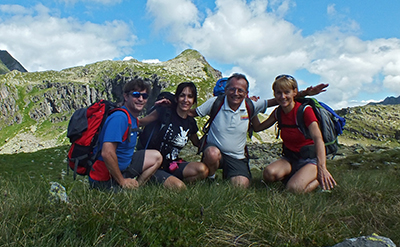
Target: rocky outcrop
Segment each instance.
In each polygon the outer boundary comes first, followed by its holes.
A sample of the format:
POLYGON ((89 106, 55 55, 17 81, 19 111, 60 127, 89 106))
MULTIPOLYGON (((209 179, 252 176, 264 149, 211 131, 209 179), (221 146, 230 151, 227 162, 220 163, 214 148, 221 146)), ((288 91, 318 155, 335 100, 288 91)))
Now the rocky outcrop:
POLYGON ((15 123, 21 123, 22 119, 22 117, 20 113, 19 112, 19 106, 17 105, 17 101, 19 98, 18 93, 18 89, 14 86, 7 86, 3 84, 0 84, 0 110, 1 114, 0 123, 0 131, 2 128, 2 126, 9 126, 15 123))
POLYGON ((366 105, 368 106, 347 108, 337 111, 338 114, 346 118, 345 135, 350 138, 356 140, 362 137, 379 142, 400 142, 400 105, 366 105))
POLYGON ((100 99, 104 99, 116 102, 122 102, 123 86, 128 79, 140 77, 152 85, 152 91, 148 102, 147 109, 153 104, 155 99, 162 89, 173 90, 177 84, 184 81, 191 81, 198 85, 199 91, 199 98, 205 98, 210 92, 210 88, 202 85, 210 85, 222 76, 221 72, 212 68, 201 54, 193 50, 187 50, 175 58, 163 63, 153 64, 145 64, 133 59, 129 61, 103 61, 81 67, 69 68, 59 72, 51 71, 28 73, 13 71, 0 76, 0 109, 1 113, 0 124, 0 130, 12 130, 16 133, 5 132, 0 137, 0 152, 24 152, 28 146, 41 147, 48 147, 46 140, 51 141, 52 145, 66 143, 65 131, 69 118, 75 110, 89 105, 100 99), (33 143, 18 145, 26 134, 33 143))
MULTIPOLYGON (((17 70, 18 71, 23 72, 27 72, 27 70, 14 58, 6 51, 4 50, 0 50, 0 60, 9 71, 17 70)), ((3 70, 3 72, 0 72, 0 74, 8 72, 3 70)))

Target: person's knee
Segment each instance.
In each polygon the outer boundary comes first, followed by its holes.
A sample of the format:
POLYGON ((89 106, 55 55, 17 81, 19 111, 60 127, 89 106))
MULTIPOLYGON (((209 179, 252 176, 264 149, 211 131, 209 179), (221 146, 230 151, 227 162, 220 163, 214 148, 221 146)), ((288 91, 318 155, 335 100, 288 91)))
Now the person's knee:
POLYGON ((306 183, 303 181, 299 181, 296 179, 293 178, 289 180, 286 186, 286 189, 291 192, 294 193, 300 194, 304 193, 308 193, 314 190, 318 187, 319 184, 317 180, 316 179, 309 182, 310 183, 306 183))
POLYGON ((153 166, 157 166, 157 168, 161 165, 163 158, 160 152, 156 150, 146 150, 145 157, 145 159, 149 161, 153 166))
POLYGON ((247 177, 241 176, 234 176, 236 177, 232 177, 231 180, 232 185, 236 187, 248 188, 250 185, 250 181, 247 177))
POLYGON ((219 161, 221 158, 221 154, 220 150, 217 147, 211 146, 207 148, 204 153, 204 158, 213 162, 219 161))
POLYGON ((198 174, 200 179, 203 179, 207 177, 209 172, 209 170, 207 166, 205 164, 201 163, 199 164, 202 164, 198 166, 197 171, 198 174))
POLYGON ((264 181, 268 182, 272 182, 276 181, 276 171, 271 167, 268 166, 264 168, 263 173, 263 177, 264 181))
POLYGON ((164 181, 163 186, 168 189, 176 190, 180 191, 181 190, 185 190, 186 188, 186 184, 185 186, 184 182, 177 178, 173 176, 170 176, 164 181))
POLYGON ((298 179, 298 177, 292 177, 288 182, 286 186, 286 189, 291 192, 294 193, 299 194, 308 192, 307 189, 307 185, 310 183, 306 183, 303 179, 298 179))
POLYGON ((290 192, 298 194, 303 193, 305 192, 305 188, 301 186, 297 183, 293 181, 289 180, 289 181, 286 186, 286 189, 290 192))
POLYGON ((158 151, 156 150, 154 150, 154 156, 155 162, 158 166, 161 165, 161 164, 163 160, 162 154, 158 151))

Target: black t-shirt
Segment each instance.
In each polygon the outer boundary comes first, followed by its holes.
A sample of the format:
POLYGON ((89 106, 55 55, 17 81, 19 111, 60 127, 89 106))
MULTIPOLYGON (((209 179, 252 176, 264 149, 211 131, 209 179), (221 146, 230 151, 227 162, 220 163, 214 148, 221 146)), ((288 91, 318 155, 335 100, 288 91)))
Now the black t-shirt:
MULTIPOLYGON (((159 150, 163 157, 163 164, 168 164, 172 161, 177 160, 180 150, 186 145, 189 140, 191 135, 197 133, 198 129, 196 122, 194 118, 189 116, 185 119, 180 117, 177 113, 175 109, 171 109, 166 107, 158 107, 156 109, 159 116, 158 120, 154 123, 150 124, 145 128, 145 132, 151 130, 153 133, 150 141, 148 145, 147 149, 154 149, 159 150)), ((147 143, 147 140, 142 140, 142 143, 147 143)))

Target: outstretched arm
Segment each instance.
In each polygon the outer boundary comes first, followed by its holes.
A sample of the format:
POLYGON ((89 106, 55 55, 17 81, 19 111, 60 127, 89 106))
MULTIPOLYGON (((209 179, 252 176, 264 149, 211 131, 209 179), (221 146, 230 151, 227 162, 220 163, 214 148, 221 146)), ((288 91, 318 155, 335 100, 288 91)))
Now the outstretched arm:
POLYGON ((322 92, 325 92, 327 87, 330 85, 328 84, 324 84, 322 83, 315 86, 311 86, 303 90, 298 93, 298 97, 302 97, 309 96, 317 95, 322 92))
MULTIPOLYGON (((322 83, 315 86, 311 86, 307 88, 304 90, 299 91, 296 97, 301 97, 317 95, 322 92, 325 92, 327 87, 330 85, 322 83)), ((267 100, 268 106, 269 107, 273 106, 278 105, 278 104, 274 98, 272 99, 267 100)))
POLYGON ((327 190, 333 189, 337 184, 333 177, 327 169, 326 164, 326 160, 325 145, 323 140, 322 135, 317 122, 312 122, 309 126, 308 128, 309 130, 315 146, 317 158, 317 179, 322 189, 327 190))
POLYGON ((194 117, 198 116, 196 109, 195 107, 194 109, 190 109, 188 113, 189 116, 194 117))
POLYGON ((257 132, 267 129, 273 125, 276 121, 275 116, 275 111, 273 111, 266 120, 261 123, 260 122, 258 116, 253 117, 252 121, 253 129, 256 133, 257 132))
MULTIPOLYGON (((151 113, 144 117, 140 119, 139 120, 139 126, 145 126, 158 119, 159 115, 157 111, 158 110, 155 110, 151 112, 151 113)), ((170 100, 164 98, 160 100, 159 100, 154 103, 154 106, 159 106, 167 107, 171 105, 171 104, 170 100)))
POLYGON ((158 110, 155 110, 153 111, 148 115, 140 119, 139 120, 139 125, 141 126, 145 126, 157 120, 159 115, 157 111, 158 110))

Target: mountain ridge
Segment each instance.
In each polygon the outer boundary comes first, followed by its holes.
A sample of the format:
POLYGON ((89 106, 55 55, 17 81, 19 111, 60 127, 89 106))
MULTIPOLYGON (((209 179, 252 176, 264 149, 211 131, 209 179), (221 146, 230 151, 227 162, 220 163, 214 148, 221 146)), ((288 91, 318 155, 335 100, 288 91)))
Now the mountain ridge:
MULTIPOLYGON (((212 96, 212 89, 216 81, 222 77, 222 73, 212 67, 198 51, 189 49, 184 51, 176 57, 167 61, 153 64, 143 63, 135 59, 124 61, 101 61, 86 65, 68 68, 58 71, 28 72, 24 73, 14 70, 0 76, 0 132, 0 153, 30 152, 45 148, 68 144, 66 133, 68 121, 73 112, 81 107, 85 107, 100 99, 115 101, 122 101, 122 88, 126 80, 130 78, 140 77, 151 84, 153 89, 148 102, 147 109, 151 106, 160 91, 174 91, 179 83, 186 81, 194 82, 198 90, 198 104, 200 105, 212 96)), ((380 145, 399 145, 400 135, 400 114, 400 105, 367 105, 367 106, 342 109, 337 112, 346 118, 347 122, 344 134, 338 138, 345 143, 362 143, 380 145)), ((272 129, 255 134, 252 139, 255 142, 277 142, 272 129)), ((200 117, 197 121, 200 128, 207 119, 200 117)))
POLYGON ((58 71, 29 72, 23 73, 15 70, 0 76, 0 111, 1 115, 0 122, 0 152, 4 151, 6 146, 12 146, 9 152, 19 152, 27 149, 20 145, 28 135, 32 142, 27 144, 38 148, 47 147, 49 142, 54 142, 58 145, 67 144, 66 131, 69 118, 75 110, 87 106, 100 99, 104 99, 117 102, 122 101, 122 89, 127 79, 139 77, 151 84, 153 89, 149 98, 147 108, 151 105, 155 98, 161 90, 174 91, 179 83, 186 81, 193 81, 198 88, 198 102, 201 103, 213 95, 209 86, 222 77, 222 73, 211 66, 201 54, 194 50, 185 50, 175 58, 167 61, 155 64, 142 63, 134 59, 127 61, 101 61, 86 65, 69 68, 58 71))
POLYGON ((372 102, 367 105, 389 105, 400 104, 400 96, 397 97, 391 96, 387 97, 382 101, 378 102, 372 102))
POLYGON ((21 64, 21 63, 12 56, 8 51, 4 50, 0 50, 0 74, 4 74, 9 72, 15 70, 22 72, 28 72, 21 64))

